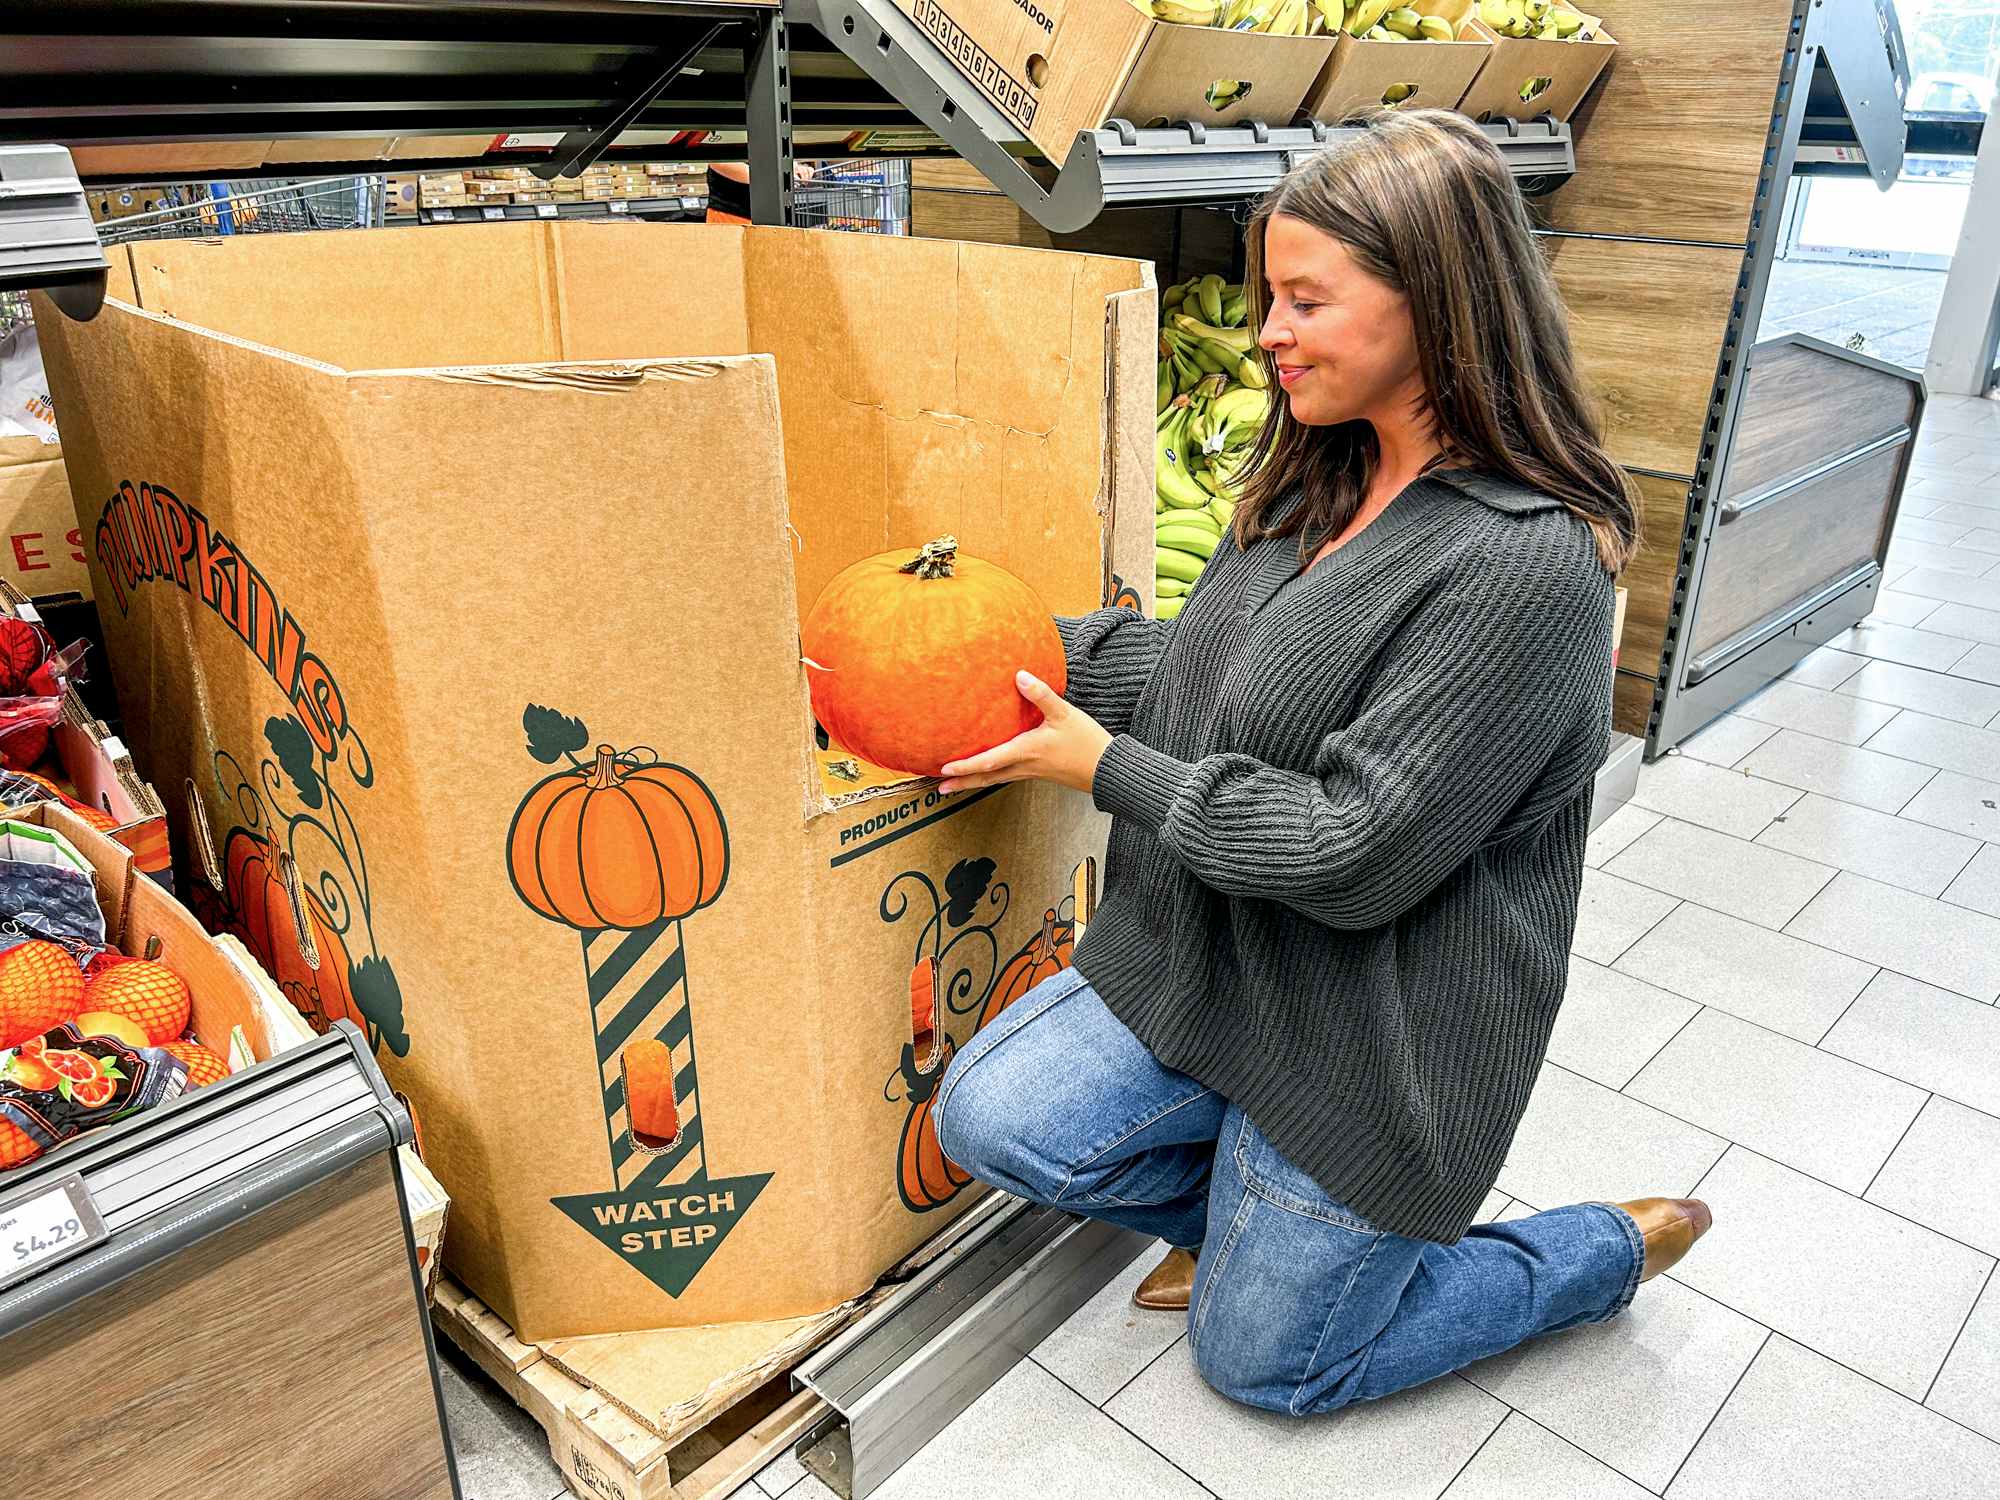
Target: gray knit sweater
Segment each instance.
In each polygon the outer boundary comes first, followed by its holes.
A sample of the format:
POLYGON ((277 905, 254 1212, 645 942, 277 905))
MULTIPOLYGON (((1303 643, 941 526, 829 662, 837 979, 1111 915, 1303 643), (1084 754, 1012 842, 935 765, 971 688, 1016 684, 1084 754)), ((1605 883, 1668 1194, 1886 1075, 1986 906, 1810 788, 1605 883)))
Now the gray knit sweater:
POLYGON ((1302 574, 1296 538, 1219 549, 1173 624, 1114 609, 1059 622, 1068 656, 1068 698, 1116 735, 1095 774, 1094 802, 1114 816, 1102 902, 1074 956, 1077 968, 1156 1058, 1235 1101, 1288 1160, 1380 1229, 1450 1245, 1463 1236, 1497 1177, 1533 1087, 1565 988, 1594 777, 1609 743, 1611 585, 1586 526, 1553 500, 1490 474, 1456 471, 1418 481, 1348 543, 1302 574))

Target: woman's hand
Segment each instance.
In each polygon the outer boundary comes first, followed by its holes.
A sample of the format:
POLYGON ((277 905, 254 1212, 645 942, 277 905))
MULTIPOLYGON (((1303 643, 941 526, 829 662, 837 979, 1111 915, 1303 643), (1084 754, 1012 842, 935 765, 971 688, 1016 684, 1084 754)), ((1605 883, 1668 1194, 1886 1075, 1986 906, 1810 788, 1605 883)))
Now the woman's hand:
POLYGON ((1020 671, 1015 679, 1021 695, 1043 713, 1043 724, 981 754, 945 764, 939 790, 955 792, 1022 779, 1042 779, 1088 793, 1092 787, 1095 770, 1113 736, 1086 714, 1076 709, 1031 673, 1020 671))

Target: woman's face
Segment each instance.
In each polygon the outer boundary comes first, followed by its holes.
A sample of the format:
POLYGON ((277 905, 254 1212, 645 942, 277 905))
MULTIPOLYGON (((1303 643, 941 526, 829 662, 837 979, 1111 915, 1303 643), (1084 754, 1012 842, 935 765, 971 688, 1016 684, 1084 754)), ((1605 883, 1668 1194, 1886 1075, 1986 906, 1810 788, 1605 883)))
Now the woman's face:
POLYGON ((1406 412, 1422 405, 1423 385, 1408 299, 1362 269, 1340 241, 1292 216, 1276 214, 1265 224, 1263 257, 1270 304, 1258 341, 1272 356, 1293 417, 1304 425, 1324 426, 1406 412))

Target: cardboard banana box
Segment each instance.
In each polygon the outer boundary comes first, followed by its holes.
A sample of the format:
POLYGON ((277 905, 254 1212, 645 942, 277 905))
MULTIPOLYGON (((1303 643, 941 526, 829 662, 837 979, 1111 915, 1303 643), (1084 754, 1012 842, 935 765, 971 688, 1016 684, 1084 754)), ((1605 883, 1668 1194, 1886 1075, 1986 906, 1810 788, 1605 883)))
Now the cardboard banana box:
POLYGON ((829 776, 813 731, 797 630, 823 583, 857 557, 942 534, 1029 580, 1058 613, 1150 595, 1155 286, 1142 262, 989 246, 773 229, 529 223, 138 245, 116 251, 111 302, 89 325, 40 309, 46 355, 115 680, 139 765, 171 794, 194 901, 212 928, 240 936, 304 1015, 359 1023, 423 1125, 428 1162, 453 1198, 450 1269, 525 1339, 806 1315, 848 1300, 963 1208, 968 1183, 938 1152, 927 1103, 953 1048, 1066 957, 1075 937, 1077 873, 1101 849, 1106 822, 1081 795, 1030 784, 946 797, 922 781, 829 776), (937 1044, 916 1045, 912 980, 935 1004, 937 1044), (668 1057, 634 1084, 630 1056, 668 1057))

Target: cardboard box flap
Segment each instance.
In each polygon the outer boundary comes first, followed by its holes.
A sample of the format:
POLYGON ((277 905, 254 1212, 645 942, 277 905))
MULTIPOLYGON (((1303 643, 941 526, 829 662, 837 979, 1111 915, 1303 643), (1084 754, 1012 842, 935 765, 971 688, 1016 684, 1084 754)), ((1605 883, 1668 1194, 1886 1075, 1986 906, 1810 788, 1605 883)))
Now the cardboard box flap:
POLYGON ((1112 105, 1111 114, 1145 128, 1183 119, 1211 125, 1231 125, 1251 118, 1287 126, 1333 50, 1332 37, 1305 38, 1161 23, 1152 25, 1135 67, 1112 105))

